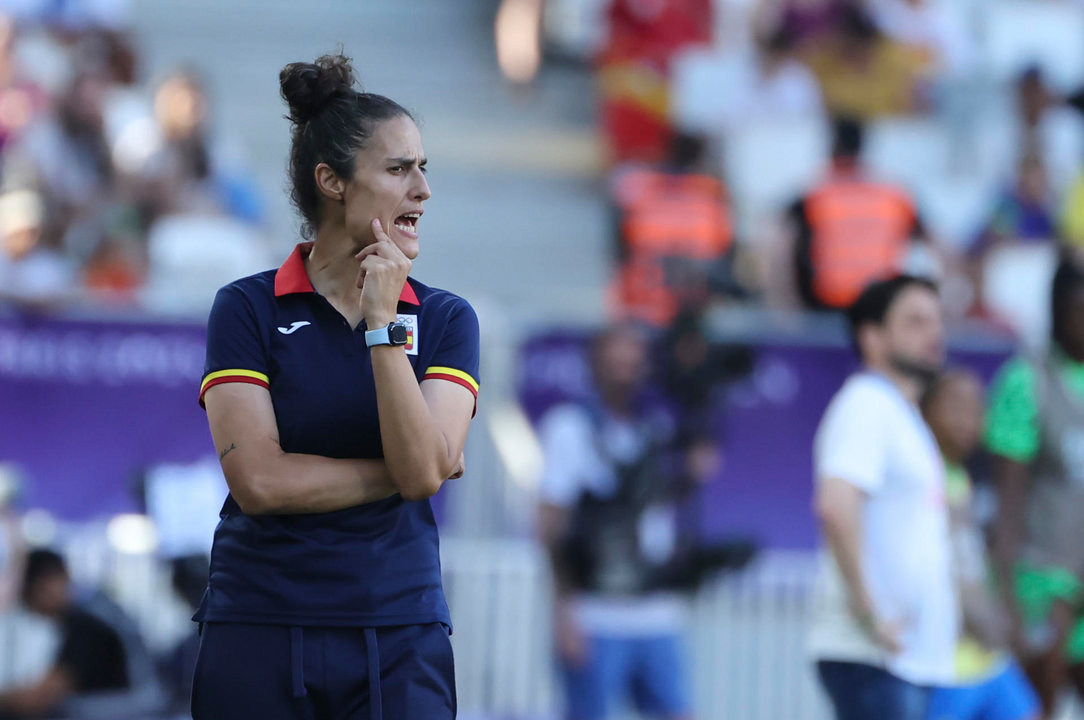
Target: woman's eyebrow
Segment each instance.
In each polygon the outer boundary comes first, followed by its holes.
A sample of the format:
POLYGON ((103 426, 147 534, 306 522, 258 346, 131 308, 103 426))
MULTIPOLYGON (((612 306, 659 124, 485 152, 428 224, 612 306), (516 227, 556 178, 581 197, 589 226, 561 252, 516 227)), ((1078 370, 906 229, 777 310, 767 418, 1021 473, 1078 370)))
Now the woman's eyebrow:
POLYGON ((427 164, 427 158, 422 157, 421 159, 410 157, 393 157, 387 159, 387 162, 391 164, 408 165, 406 166, 417 164, 422 166, 427 164))

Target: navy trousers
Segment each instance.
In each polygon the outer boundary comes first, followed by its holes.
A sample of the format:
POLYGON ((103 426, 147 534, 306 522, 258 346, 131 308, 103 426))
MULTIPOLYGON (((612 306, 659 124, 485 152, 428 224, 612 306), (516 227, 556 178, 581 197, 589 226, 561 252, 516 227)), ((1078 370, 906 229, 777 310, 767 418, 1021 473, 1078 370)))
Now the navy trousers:
POLYGON ((930 693, 930 688, 915 685, 892 675, 884 669, 860 663, 829 661, 818 661, 817 668, 821 682, 834 707, 837 720, 926 720, 930 693))
POLYGON ((193 720, 452 720, 456 715, 454 668, 448 628, 440 623, 405 626, 368 628, 297 627, 209 622, 203 626, 192 697, 193 720))

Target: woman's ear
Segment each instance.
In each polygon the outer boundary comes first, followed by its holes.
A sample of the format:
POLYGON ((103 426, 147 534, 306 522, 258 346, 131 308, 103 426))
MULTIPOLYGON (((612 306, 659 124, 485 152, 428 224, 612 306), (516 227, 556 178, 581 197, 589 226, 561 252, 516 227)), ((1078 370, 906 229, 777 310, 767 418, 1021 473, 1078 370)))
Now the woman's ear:
POLYGON ((344 198, 345 187, 343 182, 331 167, 325 163, 319 163, 314 170, 316 185, 320 193, 330 200, 342 202, 344 198))

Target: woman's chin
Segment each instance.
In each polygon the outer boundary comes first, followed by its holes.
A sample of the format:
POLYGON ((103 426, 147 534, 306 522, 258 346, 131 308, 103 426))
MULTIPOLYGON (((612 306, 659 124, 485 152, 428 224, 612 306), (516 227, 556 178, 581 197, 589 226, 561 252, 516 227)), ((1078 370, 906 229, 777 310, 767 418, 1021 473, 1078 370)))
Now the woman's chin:
POLYGON ((395 243, 400 250, 406 257, 412 261, 416 259, 420 252, 419 241, 416 239, 406 238, 401 235, 395 238, 395 243))

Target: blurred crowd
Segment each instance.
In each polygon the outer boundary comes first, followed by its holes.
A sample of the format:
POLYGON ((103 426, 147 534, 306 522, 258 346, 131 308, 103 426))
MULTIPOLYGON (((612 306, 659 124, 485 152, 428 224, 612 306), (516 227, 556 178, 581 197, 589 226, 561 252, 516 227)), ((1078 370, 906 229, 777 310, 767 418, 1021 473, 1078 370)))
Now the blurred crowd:
POLYGON ((781 310, 845 308, 868 281, 904 270, 942 280, 951 318, 977 317, 1035 340, 1038 311, 1033 300, 1061 251, 1078 251, 1084 237, 1084 129, 1074 33, 1084 20, 1079 2, 973 3, 962 0, 763 0, 751 4, 706 0, 617 1, 607 4, 608 31, 595 55, 601 127, 610 167, 617 253, 611 299, 614 312, 664 326, 681 306, 734 301, 781 310), (1019 36, 1043 36, 1042 46, 998 37, 1014 21, 1019 36))
POLYGON ((148 79, 134 37, 125 29, 125 2, 25 3, 0 4, 0 301, 43 310, 75 305, 105 308, 145 307, 166 311, 177 309, 215 280, 227 281, 231 271, 261 267, 267 256, 263 234, 264 202, 244 168, 241 155, 216 133, 208 89, 198 72, 180 67, 148 79), (214 278, 204 281, 199 276, 209 269, 214 278))
POLYGON ((1015 336, 1025 350, 1001 369, 986 401, 980 380, 962 369, 914 383, 924 417, 892 401, 856 400, 845 432, 838 407, 825 417, 847 488, 870 476, 859 492, 826 501, 819 518, 844 576, 850 572, 833 530, 833 512, 847 515, 865 582, 847 577, 847 592, 813 621, 823 640, 818 670, 840 717, 1034 718, 1055 716, 1063 690, 1073 686, 1084 698, 1080 544, 1083 515, 1078 488, 1083 318, 1077 308, 1084 268, 1084 86, 1075 49, 1084 35, 1084 7, 1069 1, 977 3, 949 0, 763 0, 753 3, 615 0, 604 5, 607 27, 593 55, 613 221, 613 275, 608 294, 614 326, 599 335, 592 353, 596 394, 577 405, 550 410, 539 426, 545 454, 541 524, 557 580, 556 639, 571 717, 616 717, 609 705, 624 696, 648 717, 689 718, 678 639, 687 630, 674 598, 685 536, 694 526, 679 513, 692 488, 715 477, 720 438, 703 409, 725 407, 725 385, 742 373, 711 359, 737 350, 712 343, 703 318, 737 306, 849 314, 868 382, 910 385, 921 323, 894 325, 898 287, 937 282, 950 331, 964 322, 1015 336), (901 560, 875 538, 920 513, 894 504, 917 487, 943 480, 951 529, 942 542, 922 529, 900 545, 901 560), (964 627, 940 639, 958 645, 954 670, 938 677, 906 664, 933 647, 919 626, 960 613, 964 627), (922 568, 926 608, 915 602, 904 630, 884 618, 909 581, 891 575, 908 565, 922 568), (1014 23, 1016 34, 1037 33, 1045 45, 994 60, 999 24, 1014 23), (651 363, 624 323, 653 327, 659 349, 651 363), (672 405, 668 421, 635 381, 636 367, 672 405), (952 566, 955 575, 938 602, 937 568, 952 566), (931 462, 897 486, 919 457, 931 462), (926 715, 924 686, 938 685, 926 715), (895 439, 881 443, 875 430, 883 424, 895 439), (878 286, 904 273, 914 281, 878 286), (977 505, 975 491, 993 501, 977 505))
MULTIPOLYGON (((590 344, 590 390, 578 401, 549 410, 537 427, 544 457, 538 528, 556 581, 555 638, 568 702, 586 717, 609 717, 622 693, 649 717, 689 718, 691 707, 680 637, 688 631, 687 595, 722 571, 745 567, 756 551, 748 541, 703 545, 695 514, 703 489, 724 471, 720 416, 729 386, 749 373, 756 359, 749 348, 718 343, 706 328, 712 311, 737 307, 835 313, 850 308, 871 283, 904 272, 938 280, 950 325, 966 320, 1013 332, 1033 353, 1008 362, 985 399, 979 380, 963 370, 938 378, 920 404, 944 462, 957 586, 966 632, 958 650, 961 678, 978 682, 1001 674, 1016 655, 1049 714, 1065 685, 1084 691, 1084 586, 1077 544, 1084 504, 1077 489, 1084 439, 1084 191, 1084 75, 1072 69, 1083 34, 1065 45, 1060 31, 1084 33, 1084 6, 1074 0, 1039 2, 999 0, 611 0, 604 4, 602 40, 592 53, 612 231, 611 324, 590 344), (989 50, 1002 25, 1030 17, 1048 38, 1042 53, 992 61, 989 50), (983 491, 1001 502, 975 504, 983 491)), ((125 29, 123 2, 28 2, 0 11, 0 302, 33 311, 80 307, 182 311, 229 280, 276 263, 267 250, 264 203, 239 154, 217 130, 206 81, 189 68, 147 78, 135 40, 125 29)), ((27 632, 38 617, 48 619, 47 660, 32 679, 0 657, 0 719, 63 711, 83 718, 184 711, 198 637, 152 660, 130 622, 104 595, 74 589, 64 559, 46 550, 28 550, 0 477, 0 632, 27 632)), ((203 587, 206 559, 180 553, 171 568, 178 602, 193 607, 203 587)))

